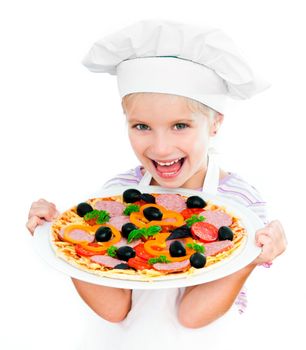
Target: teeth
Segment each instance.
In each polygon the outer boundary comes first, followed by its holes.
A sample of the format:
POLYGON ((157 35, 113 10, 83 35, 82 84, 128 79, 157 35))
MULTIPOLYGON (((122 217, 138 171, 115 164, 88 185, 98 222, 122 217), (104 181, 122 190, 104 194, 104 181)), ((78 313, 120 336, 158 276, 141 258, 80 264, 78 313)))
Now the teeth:
POLYGON ((173 164, 178 162, 181 158, 180 158, 176 160, 171 162, 167 162, 165 163, 156 161, 156 163, 157 163, 162 166, 169 166, 173 164))

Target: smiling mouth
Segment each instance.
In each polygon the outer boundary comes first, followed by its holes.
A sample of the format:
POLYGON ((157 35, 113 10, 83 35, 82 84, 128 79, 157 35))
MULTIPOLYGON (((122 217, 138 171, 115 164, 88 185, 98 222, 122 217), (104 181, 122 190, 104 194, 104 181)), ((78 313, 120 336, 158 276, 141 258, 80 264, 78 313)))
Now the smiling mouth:
POLYGON ((163 177, 167 177, 167 178, 176 176, 179 172, 180 171, 185 160, 185 156, 181 158, 177 158, 177 159, 170 162, 164 162, 152 160, 152 161, 159 176, 163 177))

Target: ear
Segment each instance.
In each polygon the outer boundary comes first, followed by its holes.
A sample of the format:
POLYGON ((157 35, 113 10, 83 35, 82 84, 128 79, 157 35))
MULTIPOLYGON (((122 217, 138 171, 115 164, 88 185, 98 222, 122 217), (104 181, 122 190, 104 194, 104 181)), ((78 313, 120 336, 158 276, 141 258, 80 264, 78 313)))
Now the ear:
POLYGON ((218 112, 217 111, 213 119, 210 132, 210 136, 215 136, 218 132, 219 129, 222 124, 224 119, 224 115, 218 112))

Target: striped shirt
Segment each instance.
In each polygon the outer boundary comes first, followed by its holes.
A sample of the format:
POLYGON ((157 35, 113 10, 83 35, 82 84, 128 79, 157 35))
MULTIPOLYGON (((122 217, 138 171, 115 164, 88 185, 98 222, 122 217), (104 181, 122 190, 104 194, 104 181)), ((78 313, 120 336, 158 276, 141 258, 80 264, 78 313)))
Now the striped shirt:
MULTIPOLYGON (((257 190, 238 175, 234 173, 229 173, 228 175, 219 181, 218 189, 217 190, 219 195, 236 202, 250 209, 262 220, 263 224, 269 223, 268 222, 266 211, 266 203, 257 190)), ((143 176, 141 171, 143 167, 140 165, 116 176, 105 183, 103 189, 110 188, 114 186, 130 186, 139 184, 143 176)), ((238 308, 239 313, 243 313, 247 305, 246 287, 243 287, 236 299, 235 304, 238 308)), ((266 267, 270 266, 262 264, 266 267)), ((181 293, 184 291, 181 288, 181 293)), ((197 190, 202 190, 202 188, 197 190)))

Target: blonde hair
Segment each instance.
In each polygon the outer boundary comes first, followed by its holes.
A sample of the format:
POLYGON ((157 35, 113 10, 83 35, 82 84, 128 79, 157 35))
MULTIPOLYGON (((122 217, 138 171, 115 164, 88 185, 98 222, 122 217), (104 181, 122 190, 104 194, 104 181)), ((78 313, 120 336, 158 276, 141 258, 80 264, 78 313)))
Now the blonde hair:
MULTIPOLYGON (((196 113, 204 114, 205 116, 209 117, 209 118, 211 122, 214 118, 218 113, 218 112, 200 102, 184 96, 181 96, 168 94, 168 95, 173 96, 177 96, 183 99, 186 103, 191 112, 196 113)), ((158 95, 160 93, 142 92, 139 92, 135 93, 131 93, 127 95, 125 95, 122 99, 122 106, 124 114, 126 114, 126 106, 129 100, 134 97, 140 96, 144 94, 158 95)))

